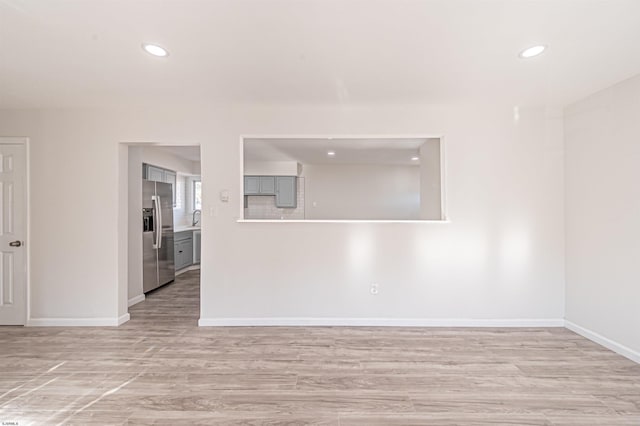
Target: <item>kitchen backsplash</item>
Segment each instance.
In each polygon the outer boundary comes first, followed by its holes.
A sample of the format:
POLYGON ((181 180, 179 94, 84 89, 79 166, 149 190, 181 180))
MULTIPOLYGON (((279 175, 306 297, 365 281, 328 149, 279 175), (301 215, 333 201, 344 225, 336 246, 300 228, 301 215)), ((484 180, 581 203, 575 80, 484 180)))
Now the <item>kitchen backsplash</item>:
POLYGON ((247 196, 247 203, 244 209, 244 219, 261 219, 284 220, 303 220, 305 217, 304 205, 305 206, 304 192, 305 183, 303 178, 299 177, 297 183, 297 208, 293 209, 289 208, 277 208, 275 205, 275 196, 247 196))

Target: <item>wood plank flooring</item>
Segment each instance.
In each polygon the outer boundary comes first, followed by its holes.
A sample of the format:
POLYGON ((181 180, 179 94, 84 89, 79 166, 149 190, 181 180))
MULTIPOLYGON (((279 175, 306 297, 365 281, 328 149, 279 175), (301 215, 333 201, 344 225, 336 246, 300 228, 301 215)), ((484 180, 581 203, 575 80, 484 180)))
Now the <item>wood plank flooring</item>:
POLYGON ((300 425, 640 425, 640 366, 565 329, 495 329, 284 327, 264 328, 198 328, 199 304, 198 271, 181 275, 176 282, 149 295, 146 301, 131 308, 131 322, 117 328, 0 328, 0 422, 17 422, 21 426, 29 424, 141 424, 300 425))

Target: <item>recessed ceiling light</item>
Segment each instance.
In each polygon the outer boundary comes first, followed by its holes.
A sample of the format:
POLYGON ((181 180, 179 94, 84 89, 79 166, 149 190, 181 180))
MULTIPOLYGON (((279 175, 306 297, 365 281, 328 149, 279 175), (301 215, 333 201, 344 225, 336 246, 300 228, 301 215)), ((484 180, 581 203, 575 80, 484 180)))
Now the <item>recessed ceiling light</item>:
POLYGON ((169 53, 167 50, 160 46, 152 44, 143 44, 142 47, 146 52, 154 56, 161 57, 165 57, 169 55, 169 53))
POLYGON ((414 156, 410 159, 413 161, 418 161, 419 159, 419 157, 415 156, 414 156))
POLYGON ((332 157, 336 155, 335 151, 329 151, 327 152, 327 156, 328 156, 332 157))
POLYGON ((543 45, 537 45, 528 48, 522 51, 519 56, 522 58, 529 58, 537 56, 544 52, 547 46, 543 45))

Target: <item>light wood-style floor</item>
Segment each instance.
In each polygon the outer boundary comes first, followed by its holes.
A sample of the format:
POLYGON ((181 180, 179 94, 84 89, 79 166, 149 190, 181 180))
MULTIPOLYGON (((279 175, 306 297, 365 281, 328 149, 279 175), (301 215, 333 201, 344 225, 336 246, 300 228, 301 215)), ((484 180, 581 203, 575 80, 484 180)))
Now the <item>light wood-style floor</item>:
POLYGON ((565 329, 320 328, 199 328, 198 272, 191 272, 149 296, 146 301, 131 308, 131 321, 118 328, 0 328, 0 422, 19 422, 20 426, 31 424, 232 424, 416 425, 640 425, 640 366, 565 329))

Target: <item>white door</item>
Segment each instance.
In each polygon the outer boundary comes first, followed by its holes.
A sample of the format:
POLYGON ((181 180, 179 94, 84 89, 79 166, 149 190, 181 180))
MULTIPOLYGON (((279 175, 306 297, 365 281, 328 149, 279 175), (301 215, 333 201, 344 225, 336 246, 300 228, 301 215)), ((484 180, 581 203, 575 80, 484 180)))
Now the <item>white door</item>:
POLYGON ((0 325, 24 325, 26 315, 26 258, 24 245, 26 234, 26 199, 25 195, 26 167, 26 146, 8 138, 0 138, 0 325))

